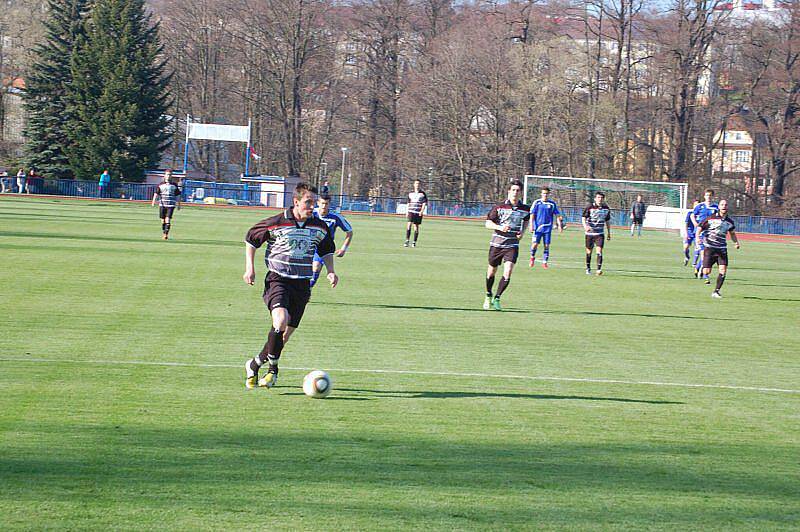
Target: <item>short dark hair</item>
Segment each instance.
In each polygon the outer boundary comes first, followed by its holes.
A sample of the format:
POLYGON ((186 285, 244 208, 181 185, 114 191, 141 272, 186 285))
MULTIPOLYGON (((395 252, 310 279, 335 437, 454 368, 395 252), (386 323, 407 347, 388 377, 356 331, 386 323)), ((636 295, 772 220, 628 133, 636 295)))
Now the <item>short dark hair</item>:
POLYGON ((541 191, 544 192, 550 192, 550 188, 546 186, 545 186, 541 188, 541 191))
POLYGON ((514 186, 518 186, 521 188, 523 188, 523 183, 518 179, 514 179, 510 181, 508 188, 510 191, 510 188, 514 186))
POLYGON ((412 183, 415 182, 420 182, 421 184, 421 180, 418 178, 414 178, 416 179, 413 179, 412 183))
POLYGON ((331 196, 328 194, 321 194, 318 199, 326 201, 331 201, 331 196))
POLYGON ((600 191, 596 191, 595 194, 595 196, 599 196, 598 195, 604 198, 606 194, 600 191))
POLYGON ((712 195, 716 194, 715 193, 714 189, 710 188, 706 188, 708 189, 705 189, 704 193, 710 193, 712 195))
POLYGON ((313 186, 302 181, 296 185, 294 193, 294 199, 301 199, 306 192, 309 192, 315 194, 317 193, 317 189, 313 186))

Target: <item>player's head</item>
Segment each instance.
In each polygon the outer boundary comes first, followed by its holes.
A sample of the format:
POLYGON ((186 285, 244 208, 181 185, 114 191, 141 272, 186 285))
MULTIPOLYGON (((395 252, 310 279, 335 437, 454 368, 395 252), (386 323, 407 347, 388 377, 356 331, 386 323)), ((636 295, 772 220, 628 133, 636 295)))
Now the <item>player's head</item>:
POLYGON ((715 192, 712 188, 707 188, 704 193, 704 198, 706 202, 710 202, 714 199, 715 192))
POLYGON ((415 192, 419 192, 421 184, 420 180, 418 179, 414 179, 413 184, 414 193, 415 192))
POLYGON ((728 211, 728 204, 727 200, 724 199, 719 201, 719 210, 721 215, 724 216, 728 211))
POLYGON ((543 187, 541 190, 541 198, 544 202, 545 201, 547 200, 549 196, 550 190, 548 187, 543 187))
POLYGON ((171 169, 167 169, 169 170, 166 170, 164 176, 165 182, 169 182, 170 181, 172 176, 172 172, 171 169))
POLYGON ((508 191, 508 199, 513 203, 518 202, 522 196, 523 185, 521 181, 516 179, 510 181, 508 191))
POLYGON ((322 194, 324 195, 320 195, 317 201, 320 216, 325 216, 329 214, 330 208, 331 197, 327 194, 322 194))
POLYGON ((314 206, 316 199, 316 188, 302 181, 299 182, 295 188, 293 199, 293 208, 295 217, 300 220, 303 221, 312 216, 314 206))
POLYGON ((638 194, 636 198, 637 202, 641 202, 642 200, 642 195, 640 194, 638 194))
POLYGON ((594 203, 598 206, 602 205, 604 201, 605 195, 603 192, 596 192, 594 198, 594 203))

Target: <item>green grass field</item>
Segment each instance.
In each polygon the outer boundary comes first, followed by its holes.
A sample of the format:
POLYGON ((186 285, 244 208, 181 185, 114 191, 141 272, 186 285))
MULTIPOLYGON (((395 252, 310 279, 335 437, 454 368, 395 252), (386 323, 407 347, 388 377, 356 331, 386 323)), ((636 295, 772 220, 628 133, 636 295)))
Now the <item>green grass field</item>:
POLYGON ((0 199, 0 313, 0 529, 133 529, 796 529, 800 526, 800 245, 747 242, 733 257, 721 302, 682 266, 677 235, 652 231, 638 242, 620 230, 607 246, 604 278, 583 274, 582 234, 574 227, 554 238, 551 270, 529 269, 522 260, 503 299, 504 313, 481 311, 488 237, 481 222, 425 220, 418 249, 403 249, 403 221, 394 218, 351 216, 356 235, 349 255, 336 263, 341 286, 316 288, 300 329, 284 351, 278 389, 244 391, 242 364, 262 346, 268 324, 260 288, 243 284, 243 234, 268 211, 187 207, 176 214, 171 241, 162 242, 156 210, 141 204, 4 197, 0 199), (301 393, 302 375, 311 368, 328 369, 336 386, 327 400, 310 400, 301 393))

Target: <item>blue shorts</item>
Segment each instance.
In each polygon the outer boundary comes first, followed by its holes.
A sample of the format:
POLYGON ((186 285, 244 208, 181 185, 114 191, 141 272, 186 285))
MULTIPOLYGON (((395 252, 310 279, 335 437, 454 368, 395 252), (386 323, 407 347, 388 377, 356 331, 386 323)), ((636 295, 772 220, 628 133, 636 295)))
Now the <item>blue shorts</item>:
POLYGON ((695 233, 689 233, 687 232, 686 236, 684 239, 684 244, 686 245, 690 245, 694 242, 696 237, 695 233))
POLYGON ((696 235, 695 242, 695 248, 700 251, 703 251, 705 248, 705 243, 704 238, 700 235, 696 235))
POLYGON ((534 233, 534 240, 537 245, 544 239, 544 245, 549 246, 551 242, 552 229, 547 231, 537 232, 534 233))
POLYGON ((316 251, 315 251, 313 259, 313 262, 321 263, 323 262, 321 257, 318 255, 316 251))

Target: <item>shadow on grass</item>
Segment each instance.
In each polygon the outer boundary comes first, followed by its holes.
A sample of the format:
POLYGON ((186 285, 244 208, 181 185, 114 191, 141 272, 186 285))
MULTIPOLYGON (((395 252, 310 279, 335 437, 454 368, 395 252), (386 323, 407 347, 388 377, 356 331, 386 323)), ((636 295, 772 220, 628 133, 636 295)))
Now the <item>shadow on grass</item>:
MULTIPOLYGON (((685 276, 651 275, 628 274, 621 272, 612 272, 613 277, 614 276, 636 278, 645 278, 679 280, 686 280, 695 282, 699 282, 690 273, 685 276)), ((779 287, 800 288, 800 285, 788 284, 771 284, 750 282, 746 280, 740 280, 730 279, 729 282, 734 282, 739 285, 755 286, 762 287, 779 287)), ((712 276, 716 275, 713 271, 712 276)), ((733 267, 731 268, 735 270, 737 268, 733 267)), ((625 271, 629 272, 632 270, 627 270, 625 271)))
POLYGON ((12 218, 23 218, 27 221, 33 221, 39 219, 48 221, 53 220, 68 220, 79 223, 93 223, 106 225, 110 224, 119 225, 141 225, 146 222, 143 217, 136 218, 132 217, 121 217, 117 216, 109 217, 108 216, 102 217, 97 216, 91 217, 61 214, 30 213, 7 211, 0 211, 0 216, 6 216, 12 218))
MULTIPOLYGON (((157 224, 152 224, 154 229, 152 238, 116 237, 110 237, 68 234, 44 233, 22 232, 0 231, 0 237, 15 237, 44 239, 112 242, 151 243, 160 243, 161 239, 158 231, 157 224)), ((242 242, 205 239, 182 239, 178 237, 162 243, 165 245, 171 245, 175 244, 188 245, 230 246, 239 247, 243 246, 242 242)))
MULTIPOLYGON (((504 308, 500 313, 546 314, 609 317, 619 316, 626 317, 665 318, 722 321, 736 321, 736 318, 730 318, 703 316, 697 316, 625 312, 576 311, 570 310, 550 310, 546 309, 526 310, 510 308, 504 308)), ((408 310, 446 311, 469 312, 494 313, 497 311, 488 311, 481 308, 430 306, 396 305, 390 304, 368 303, 330 302, 321 302, 312 300, 309 304, 318 305, 346 306, 381 309, 408 310)))
POLYGON ((743 296, 743 299, 757 300, 762 301, 788 302, 800 302, 800 299, 780 298, 769 298, 754 296, 743 296))
MULTIPOLYGON (((456 427, 439 426, 419 427, 413 415, 408 419, 375 417, 374 425, 326 421, 317 414, 286 419, 270 408, 231 412, 215 426, 188 426, 182 417, 158 417, 165 426, 115 422, 78 423, 67 417, 57 423, 31 422, 24 448, 20 442, 0 456, 5 506, 48 507, 48 523, 58 526, 58 518, 80 518, 85 528, 112 506, 144 527, 176 528, 203 509, 202 516, 218 528, 225 519, 252 528, 254 512, 275 506, 284 517, 303 515, 310 521, 371 523, 372 528, 394 528, 402 517, 403 528, 463 528, 466 523, 484 528, 531 528, 534 514, 536 527, 581 528, 618 525, 623 521, 632 529, 669 524, 671 529, 737 526, 796 525, 797 495, 795 449, 784 444, 637 441, 620 443, 608 438, 623 436, 611 433, 596 440, 576 432, 579 441, 550 432, 548 441, 533 427, 488 424, 479 416, 456 427), (265 499, 265 494, 280 494, 279 504, 265 499)), ((588 432, 604 429, 590 426, 588 432)))
MULTIPOLYGON (((393 398, 424 399, 458 399, 481 398, 500 398, 546 400, 573 400, 596 401, 606 401, 628 403, 636 403, 658 405, 681 405, 686 403, 681 402, 608 397, 565 395, 512 393, 476 392, 452 391, 402 391, 348 388, 335 388, 333 393, 346 392, 367 393, 378 397, 393 398)), ((304 395, 300 392, 290 392, 282 395, 304 395)), ((324 400, 336 398, 333 396, 324 400)), ((347 399, 357 399, 353 397, 347 399)))

